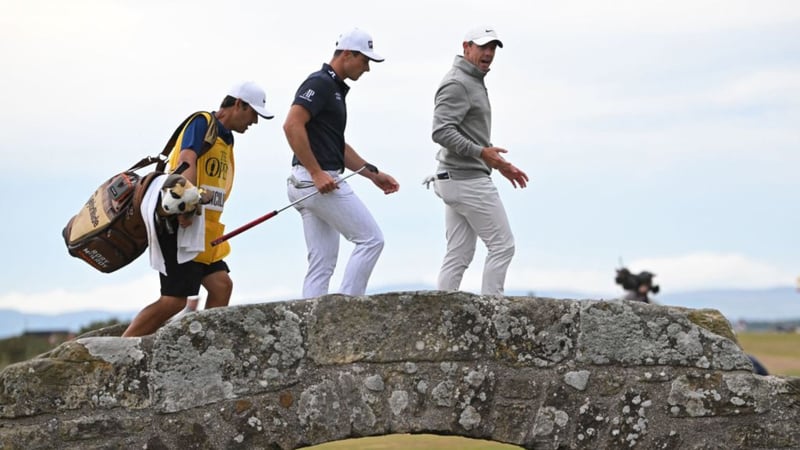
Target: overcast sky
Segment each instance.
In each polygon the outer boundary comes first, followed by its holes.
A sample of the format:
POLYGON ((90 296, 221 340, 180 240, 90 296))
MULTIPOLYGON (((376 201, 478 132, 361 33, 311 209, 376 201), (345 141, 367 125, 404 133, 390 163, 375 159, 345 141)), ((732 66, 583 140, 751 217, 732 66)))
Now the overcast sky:
MULTIPOLYGON (((370 292, 392 287, 433 288, 445 245, 442 202, 420 182, 434 170, 436 146, 430 138, 434 91, 460 49, 465 30, 485 24, 495 27, 504 42, 486 79, 493 110, 493 143, 508 150, 507 158, 531 176, 529 188, 517 191, 502 177, 495 175, 518 244, 505 289, 530 291, 567 290, 607 297, 622 293, 612 279, 619 264, 656 273, 663 292, 697 289, 791 286, 800 272, 800 211, 798 207, 800 149, 800 3, 794 0, 542 1, 265 2, 261 1, 0 1, 0 74, 0 143, 4 172, 0 180, 5 260, 0 277, 0 307, 33 312, 55 312, 91 308, 136 311, 158 297, 158 276, 143 257, 117 273, 103 274, 67 254, 60 231, 102 181, 146 155, 157 155, 176 125, 191 111, 216 109, 229 87, 240 80, 254 80, 265 88, 275 120, 263 121, 236 139, 236 182, 223 218, 229 230, 287 204, 285 185, 292 156, 281 127, 299 82, 330 59, 338 34, 356 26, 373 34, 375 50, 387 59, 350 86, 347 139, 361 155, 400 181, 400 192, 386 197, 363 177, 350 181, 383 228, 387 245, 370 281, 370 292)), ((235 285, 232 304, 299 298, 305 267, 305 248, 299 215, 291 209, 231 240, 233 251, 228 259, 235 285)), ((481 246, 461 288, 478 292, 485 251, 481 246)), ((332 287, 337 287, 351 245, 343 241, 332 287)))

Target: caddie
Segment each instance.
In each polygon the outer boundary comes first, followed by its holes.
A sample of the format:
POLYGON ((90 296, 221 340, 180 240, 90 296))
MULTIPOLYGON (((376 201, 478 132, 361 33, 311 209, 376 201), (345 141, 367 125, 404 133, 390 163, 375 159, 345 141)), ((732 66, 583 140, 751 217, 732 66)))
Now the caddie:
POLYGON ((230 194, 234 179, 234 132, 243 133, 260 118, 269 119, 275 117, 266 108, 266 96, 264 90, 253 82, 244 82, 234 86, 224 98, 218 110, 213 112, 200 112, 183 129, 169 158, 170 171, 182 165, 186 168, 181 173, 191 186, 149 189, 141 208, 148 208, 148 215, 144 216, 152 227, 155 237, 150 242, 151 265, 159 271, 161 290, 159 298, 139 312, 124 333, 125 337, 140 336, 153 333, 171 317, 185 308, 188 296, 198 296, 201 285, 207 292, 205 309, 229 305, 233 284, 229 274, 229 268, 224 259, 230 252, 230 244, 226 242, 217 246, 210 245, 211 241, 223 235, 224 229, 221 218, 225 203, 230 194), (183 198, 186 189, 190 191, 193 185, 205 192, 207 204, 199 206, 199 215, 190 204, 187 211, 191 213, 156 217, 159 204, 162 211, 177 207, 183 202, 193 203, 197 199, 183 198))

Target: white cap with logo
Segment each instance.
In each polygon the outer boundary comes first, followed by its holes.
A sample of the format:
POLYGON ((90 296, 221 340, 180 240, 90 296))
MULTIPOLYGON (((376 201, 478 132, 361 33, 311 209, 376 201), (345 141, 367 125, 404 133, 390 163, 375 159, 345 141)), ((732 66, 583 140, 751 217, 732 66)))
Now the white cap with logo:
POLYGON ((339 36, 336 46, 336 50, 342 50, 357 51, 363 54, 372 61, 379 62, 385 61, 383 57, 374 52, 373 47, 373 41, 371 35, 364 31, 357 28, 355 28, 339 36))
POLYGON ((473 42, 480 46, 486 45, 488 42, 496 41, 498 46, 502 48, 503 44, 493 27, 487 26, 472 29, 465 34, 464 42, 473 42))
POLYGON ((234 85, 227 94, 230 96, 239 99, 247 103, 256 111, 258 115, 266 119, 271 119, 275 116, 266 109, 266 95, 263 89, 252 81, 247 81, 234 85))

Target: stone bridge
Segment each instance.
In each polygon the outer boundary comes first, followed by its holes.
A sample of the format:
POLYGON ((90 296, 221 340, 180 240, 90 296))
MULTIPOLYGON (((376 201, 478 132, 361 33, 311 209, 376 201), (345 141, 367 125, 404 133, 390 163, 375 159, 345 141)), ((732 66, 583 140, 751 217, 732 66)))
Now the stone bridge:
POLYGON ((189 314, 145 338, 81 337, 35 359, 10 366, 0 373, 0 446, 3 450, 47 448, 90 449, 292 449, 336 440, 399 433, 454 435, 514 444, 530 449, 583 449, 616 448, 669 449, 800 448, 800 379, 754 376, 749 358, 739 349, 728 322, 715 310, 696 310, 628 302, 582 301, 521 297, 490 297, 433 291, 391 293, 361 297, 330 295, 316 299, 237 306, 189 314))

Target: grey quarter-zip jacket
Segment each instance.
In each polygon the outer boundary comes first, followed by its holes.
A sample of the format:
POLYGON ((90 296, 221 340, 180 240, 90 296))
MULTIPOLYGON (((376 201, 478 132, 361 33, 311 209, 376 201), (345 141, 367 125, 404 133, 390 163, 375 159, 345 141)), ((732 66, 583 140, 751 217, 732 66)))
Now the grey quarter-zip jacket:
POLYGON ((468 179, 491 175, 491 169, 480 156, 482 149, 491 146, 491 108, 486 87, 484 81, 485 73, 459 55, 455 59, 452 67, 444 77, 436 93, 433 121, 432 140, 441 146, 436 157, 439 162, 437 171, 447 171, 451 179, 468 179))

